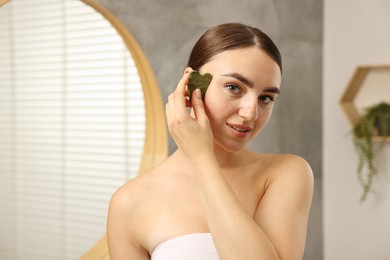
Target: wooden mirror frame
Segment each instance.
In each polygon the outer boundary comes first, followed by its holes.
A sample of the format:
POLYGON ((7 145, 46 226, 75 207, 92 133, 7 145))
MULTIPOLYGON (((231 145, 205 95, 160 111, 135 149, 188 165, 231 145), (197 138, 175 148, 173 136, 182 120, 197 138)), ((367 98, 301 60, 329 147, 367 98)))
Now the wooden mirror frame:
MULTIPOLYGON (((145 138, 142 157, 138 173, 141 174, 157 165, 167 157, 168 153, 168 141, 164 108, 158 86, 152 70, 141 48, 135 39, 122 23, 112 14, 105 8, 96 3, 92 0, 79 0, 97 11, 114 27, 123 40, 133 59, 136 65, 141 82, 144 95, 145 105, 145 116, 146 120, 145 131, 145 138)), ((106 235, 102 235, 104 236, 87 252, 78 259, 85 260, 105 260, 109 259, 106 235)), ((5 4, 13 0, 0 0, 0 8, 5 4)))

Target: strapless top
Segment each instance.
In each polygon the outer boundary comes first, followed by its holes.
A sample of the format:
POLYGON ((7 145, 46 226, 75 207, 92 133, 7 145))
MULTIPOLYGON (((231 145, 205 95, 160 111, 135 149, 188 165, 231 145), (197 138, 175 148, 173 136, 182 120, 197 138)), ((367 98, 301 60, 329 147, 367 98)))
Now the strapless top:
POLYGON ((170 239, 158 245, 154 250, 151 256, 151 260, 220 260, 218 255, 213 241, 210 233, 195 233, 181 236, 170 239))

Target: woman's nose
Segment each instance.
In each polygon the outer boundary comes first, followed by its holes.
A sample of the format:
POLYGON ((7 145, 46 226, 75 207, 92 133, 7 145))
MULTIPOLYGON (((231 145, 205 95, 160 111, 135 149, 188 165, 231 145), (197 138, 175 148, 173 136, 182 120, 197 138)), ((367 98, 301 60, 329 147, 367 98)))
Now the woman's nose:
POLYGON ((249 121, 253 121, 257 120, 258 116, 258 110, 257 99, 256 102, 250 101, 246 101, 244 102, 239 110, 239 115, 244 118, 244 119, 249 121))

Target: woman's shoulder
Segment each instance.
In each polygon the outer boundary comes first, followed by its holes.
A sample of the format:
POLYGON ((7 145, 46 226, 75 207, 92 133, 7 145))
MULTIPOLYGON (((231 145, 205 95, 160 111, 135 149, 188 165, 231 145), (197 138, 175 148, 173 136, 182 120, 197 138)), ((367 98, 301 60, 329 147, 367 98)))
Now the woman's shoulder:
POLYGON ((164 205, 160 200, 164 196, 160 196, 161 192, 161 185, 159 185, 160 174, 157 174, 154 169, 129 180, 116 190, 112 196, 109 205, 107 229, 107 235, 112 238, 111 243, 114 248, 116 244, 124 240, 126 241, 125 243, 133 245, 136 251, 142 248, 146 249, 148 235, 153 227, 156 218, 164 205))
POLYGON ((159 188, 158 181, 159 183, 159 175, 154 171, 156 170, 152 170, 141 174, 127 181, 115 191, 111 199, 115 203, 121 208, 127 211, 132 207, 138 207, 138 203, 144 203, 151 200, 152 197, 158 192, 159 188))
MULTIPOLYGON (((311 202, 314 186, 314 176, 311 168, 308 162, 303 157, 292 154, 272 154, 270 155, 261 155, 260 158, 266 161, 266 168, 264 178, 260 179, 264 189, 264 194, 261 199, 263 205, 275 205, 279 203, 284 206, 289 205, 289 209, 294 208, 294 211, 304 212, 309 206, 311 202)), ((260 174, 262 171, 261 162, 257 170, 260 174)))
POLYGON ((305 165, 310 167, 307 161, 302 157, 298 155, 294 154, 277 154, 259 153, 251 151, 248 150, 245 155, 245 157, 249 160, 247 161, 255 162, 272 166, 297 166, 301 165, 301 166, 305 165))
POLYGON ((259 172, 267 172, 267 178, 272 179, 277 179, 281 178, 285 179, 292 178, 297 178, 312 179, 313 173, 311 167, 307 161, 302 157, 298 155, 292 154, 263 154, 253 153, 253 158, 257 163, 257 167, 259 172))
POLYGON ((144 209, 149 209, 158 207, 164 197, 170 194, 168 194, 176 184, 175 175, 170 162, 166 160, 159 165, 144 173, 140 174, 134 178, 129 180, 115 191, 111 199, 111 204, 116 204, 121 209, 127 212, 133 211, 135 208, 139 212, 144 209))
POLYGON ((133 243, 138 244, 145 248, 147 244, 146 242, 155 222, 155 218, 161 213, 167 200, 163 198, 167 197, 159 183, 161 184, 160 177, 153 169, 130 180, 129 180, 116 190, 112 196, 109 205, 108 218, 108 222, 111 223, 111 229, 116 230, 113 227, 120 225, 126 234, 132 234, 132 239, 133 243))
POLYGON ((298 155, 294 154, 267 154, 265 155, 259 155, 261 156, 265 156, 270 162, 270 163, 281 166, 285 166, 292 167, 290 166, 299 167, 306 166, 310 167, 307 161, 302 157, 298 155))
POLYGON ((282 187, 285 189, 293 190, 303 192, 309 197, 311 196, 313 188, 314 182, 314 176, 311 168, 309 164, 303 157, 293 154, 282 154, 280 155, 273 155, 271 161, 272 161, 273 173, 270 177, 268 182, 269 186, 282 187))

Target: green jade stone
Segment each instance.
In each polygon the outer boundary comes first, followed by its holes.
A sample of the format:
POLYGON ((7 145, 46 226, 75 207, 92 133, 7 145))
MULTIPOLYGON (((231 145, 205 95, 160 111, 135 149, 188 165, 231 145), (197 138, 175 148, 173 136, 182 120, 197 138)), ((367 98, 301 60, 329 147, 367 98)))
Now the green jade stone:
POLYGON ((188 86, 188 94, 191 102, 192 92, 197 88, 201 89, 201 93, 202 99, 204 99, 206 91, 211 81, 213 76, 209 73, 206 73, 202 74, 199 72, 195 70, 194 70, 190 72, 188 86))

